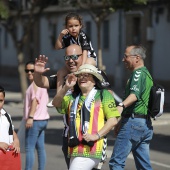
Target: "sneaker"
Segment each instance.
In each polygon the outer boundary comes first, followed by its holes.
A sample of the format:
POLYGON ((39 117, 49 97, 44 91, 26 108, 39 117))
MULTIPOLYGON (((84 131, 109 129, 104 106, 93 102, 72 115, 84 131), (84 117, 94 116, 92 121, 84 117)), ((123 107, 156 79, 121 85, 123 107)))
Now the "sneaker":
POLYGON ((53 100, 51 100, 47 105, 48 108, 50 108, 54 107, 52 103, 53 100))

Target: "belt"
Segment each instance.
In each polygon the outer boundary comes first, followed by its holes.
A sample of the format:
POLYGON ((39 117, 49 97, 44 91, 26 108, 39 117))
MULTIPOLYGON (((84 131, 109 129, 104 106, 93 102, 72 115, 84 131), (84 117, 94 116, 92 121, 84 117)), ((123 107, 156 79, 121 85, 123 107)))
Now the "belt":
POLYGON ((131 118, 129 117, 135 118, 139 118, 148 119, 150 117, 147 115, 142 115, 131 113, 133 114, 126 114, 120 115, 124 118, 131 118))

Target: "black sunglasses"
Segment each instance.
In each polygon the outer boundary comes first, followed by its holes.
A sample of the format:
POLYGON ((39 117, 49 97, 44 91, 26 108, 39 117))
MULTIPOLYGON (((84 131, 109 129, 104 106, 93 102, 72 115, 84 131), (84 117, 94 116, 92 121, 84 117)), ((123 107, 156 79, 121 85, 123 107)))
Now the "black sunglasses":
POLYGON ((65 61, 67 61, 71 59, 73 60, 77 60, 79 56, 83 55, 81 54, 77 55, 64 56, 65 61))
POLYGON ((32 74, 34 71, 34 69, 25 69, 26 74, 27 73, 31 72, 32 74))

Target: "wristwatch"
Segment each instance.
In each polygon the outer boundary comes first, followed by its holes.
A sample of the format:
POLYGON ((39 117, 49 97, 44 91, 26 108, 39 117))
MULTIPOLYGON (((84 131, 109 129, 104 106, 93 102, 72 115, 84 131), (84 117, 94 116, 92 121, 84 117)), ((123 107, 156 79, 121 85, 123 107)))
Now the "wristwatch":
POLYGON ((123 103, 119 103, 118 106, 123 107, 124 110, 125 108, 125 107, 123 103))

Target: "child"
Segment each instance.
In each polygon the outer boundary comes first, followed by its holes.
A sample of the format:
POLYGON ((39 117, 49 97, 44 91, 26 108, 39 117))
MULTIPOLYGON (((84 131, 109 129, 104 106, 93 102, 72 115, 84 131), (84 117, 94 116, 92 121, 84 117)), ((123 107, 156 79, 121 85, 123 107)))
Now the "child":
POLYGON ((3 108, 4 103, 5 99, 5 92, 3 87, 1 85, 0 87, 0 122, 1 120, 0 127, 0 150, 2 150, 5 154, 8 149, 12 149, 14 153, 19 153, 20 151, 19 143, 19 139, 18 139, 17 135, 14 130, 14 126, 12 124, 11 117, 3 108))
MULTIPOLYGON (((95 66, 97 66, 97 59, 96 55, 94 51, 90 40, 82 29, 83 25, 81 16, 80 16, 76 13, 70 13, 66 16, 65 21, 65 29, 61 31, 57 40, 56 41, 55 48, 58 49, 63 49, 71 44, 76 44, 81 46, 83 53, 82 52, 83 57, 83 61, 82 64, 91 64, 95 66)), ((57 74, 57 92, 60 91, 64 82, 64 80, 65 76, 70 72, 65 68, 67 67, 64 67, 58 71, 57 74)), ((52 107, 52 102, 51 102, 46 106, 51 107, 52 107)), ((68 60, 70 60, 69 57, 68 60)))

